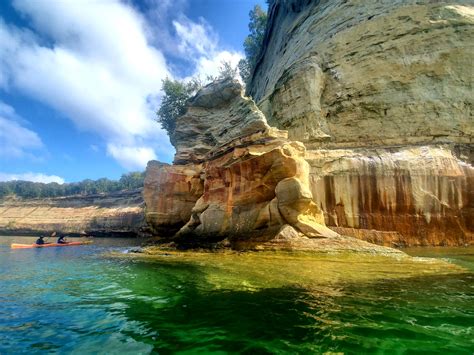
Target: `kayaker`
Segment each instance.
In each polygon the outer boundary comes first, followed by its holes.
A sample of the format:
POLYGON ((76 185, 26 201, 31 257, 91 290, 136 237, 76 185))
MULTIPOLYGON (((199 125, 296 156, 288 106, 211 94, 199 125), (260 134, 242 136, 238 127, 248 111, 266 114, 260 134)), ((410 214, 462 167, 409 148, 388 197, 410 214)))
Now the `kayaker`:
POLYGON ((43 241, 44 237, 45 236, 40 236, 36 241, 37 246, 38 245, 42 245, 45 244, 44 239, 43 241))
POLYGON ((65 236, 63 235, 59 236, 59 237, 57 241, 58 244, 65 244, 69 243, 65 240, 65 236))

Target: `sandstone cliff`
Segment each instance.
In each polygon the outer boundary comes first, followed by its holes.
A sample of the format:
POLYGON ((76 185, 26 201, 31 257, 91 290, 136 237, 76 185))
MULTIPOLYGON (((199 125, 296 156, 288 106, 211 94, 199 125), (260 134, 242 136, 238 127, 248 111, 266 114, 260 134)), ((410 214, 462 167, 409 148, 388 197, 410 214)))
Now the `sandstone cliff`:
POLYGON ((290 137, 325 147, 357 147, 435 143, 471 144, 474 131, 472 120, 473 88, 474 8, 471 1, 424 1, 396 0, 392 1, 334 0, 309 1, 305 0, 277 0, 270 9, 269 26, 262 55, 253 77, 250 94, 262 108, 270 123, 288 130, 290 137))
POLYGON ((474 141, 473 105, 474 7, 471 1, 419 1, 397 0, 391 1, 333 0, 275 0, 269 8, 269 23, 261 55, 248 90, 266 116, 270 125, 289 131, 289 139, 302 141, 306 148, 305 158, 310 164, 310 189, 315 203, 323 210, 326 223, 339 232, 386 245, 461 245, 474 242, 474 141))
POLYGON ((0 234, 29 234, 48 233, 54 231, 66 234, 79 234, 83 233, 94 236, 136 236, 144 225, 142 189, 137 190, 84 196, 75 196, 45 199, 17 200, 8 199, 0 202, 0 234))
POLYGON ((375 247, 353 238, 344 237, 326 227, 322 211, 315 202, 310 187, 310 167, 305 158, 305 147, 301 142, 287 140, 287 132, 270 127, 265 118, 252 100, 243 96, 241 84, 232 80, 226 80, 207 85, 190 101, 186 114, 178 119, 173 140, 177 146, 174 165, 163 164, 155 161, 148 162, 144 191, 147 221, 157 235, 172 237, 178 244, 199 245, 210 242, 219 242, 237 248, 248 248, 342 250, 364 250, 373 251, 375 247))
POLYGON ((473 145, 474 127, 472 114, 473 90, 474 6, 467 1, 444 1, 276 0, 270 4, 268 25, 263 49, 247 91, 257 103, 241 95, 239 84, 231 82, 220 82, 207 86, 190 102, 187 113, 178 119, 173 140, 177 150, 174 165, 149 162, 145 184, 146 220, 156 233, 169 235, 189 243, 207 240, 225 240, 232 244, 279 246, 285 245, 297 248, 355 248, 354 239, 341 237, 347 235, 388 246, 431 245, 462 245, 474 242, 474 153, 473 145))

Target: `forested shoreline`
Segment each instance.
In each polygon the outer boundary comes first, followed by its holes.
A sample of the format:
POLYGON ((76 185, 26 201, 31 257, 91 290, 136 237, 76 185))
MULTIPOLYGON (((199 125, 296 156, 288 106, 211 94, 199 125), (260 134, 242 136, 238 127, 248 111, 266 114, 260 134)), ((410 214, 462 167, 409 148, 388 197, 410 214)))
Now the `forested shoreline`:
POLYGON ((119 180, 111 180, 106 178, 102 178, 97 180, 86 179, 82 181, 78 182, 60 184, 55 182, 49 183, 43 183, 19 180, 0 182, 0 198, 14 197, 27 198, 40 198, 59 197, 77 195, 87 195, 101 193, 107 193, 125 190, 129 190, 143 187, 145 172, 131 172, 131 173, 123 174, 119 180))

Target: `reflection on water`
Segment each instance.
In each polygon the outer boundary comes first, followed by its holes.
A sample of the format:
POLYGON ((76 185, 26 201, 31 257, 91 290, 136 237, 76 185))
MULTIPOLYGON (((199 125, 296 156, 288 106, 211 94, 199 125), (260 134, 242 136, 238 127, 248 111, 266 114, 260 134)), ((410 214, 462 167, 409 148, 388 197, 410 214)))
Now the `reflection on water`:
MULTIPOLYGON (((460 260, 454 251, 436 256, 460 262, 462 269, 442 261, 427 262, 423 259, 391 258, 372 256, 339 255, 233 254, 178 253, 151 259, 105 257, 104 252, 124 250, 112 240, 98 240, 96 245, 66 248, 12 251, 8 247, 9 241, 2 237, 4 247, 0 247, 1 286, 0 291, 0 354, 46 350, 63 353, 98 353, 203 352, 253 352, 284 353, 330 352, 361 353, 372 352, 401 353, 407 350, 434 353, 471 353, 474 349, 474 249, 464 249, 460 260)), ((424 249, 409 253, 431 255, 424 249)))

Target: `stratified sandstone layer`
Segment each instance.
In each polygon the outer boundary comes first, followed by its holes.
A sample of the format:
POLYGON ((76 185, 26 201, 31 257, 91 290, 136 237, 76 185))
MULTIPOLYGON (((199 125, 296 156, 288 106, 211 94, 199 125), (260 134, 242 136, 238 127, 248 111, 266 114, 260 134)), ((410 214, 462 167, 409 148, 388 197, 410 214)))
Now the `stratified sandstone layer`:
POLYGON ((432 245, 463 245, 473 242, 474 220, 474 170, 471 165, 458 160, 451 150, 443 146, 413 146, 415 147, 384 149, 345 149, 309 151, 306 157, 312 166, 311 187, 317 203, 326 213, 326 218, 331 226, 346 227, 346 229, 334 229, 338 232, 387 245, 403 246, 432 245), (380 234, 374 241, 372 230, 393 232, 380 234), (358 231, 346 230, 357 227, 358 231))
POLYGON ((270 5, 268 26, 263 50, 248 90, 268 119, 269 124, 288 131, 290 139, 302 141, 306 147, 306 159, 311 166, 310 188, 315 202, 324 212, 326 224, 339 232, 381 244, 398 246, 419 245, 460 245, 474 243, 474 148, 473 144, 474 128, 473 107, 474 5, 466 1, 342 1, 275 0, 270 5))
POLYGON ((243 97, 241 84, 232 80, 225 80, 206 86, 192 99, 186 113, 178 119, 176 133, 173 139, 176 145, 175 165, 169 165, 151 161, 147 168, 144 191, 146 206, 146 220, 156 233, 169 237, 179 228, 174 238, 178 243, 192 245, 224 241, 232 246, 244 248, 266 243, 287 247, 291 244, 314 249, 319 244, 310 238, 331 239, 336 244, 347 242, 348 246, 360 241, 342 237, 325 226, 324 217, 319 207, 314 202, 309 186, 309 165, 305 159, 305 147, 299 142, 287 140, 287 132, 270 127, 264 116, 249 98, 243 97))
POLYGON ((16 200, 5 200, 0 202, 0 232, 12 234, 26 234, 49 233, 53 231, 63 234, 85 234, 95 236, 136 236, 144 225, 142 189, 131 191, 125 191, 116 193, 44 199, 16 200))
POLYGON ((297 139, 306 142, 325 142, 324 147, 357 147, 435 143, 471 144, 474 131, 472 112, 473 99, 474 5, 467 1, 421 1, 397 0, 393 1, 329 0, 314 1, 300 0, 276 0, 270 8, 269 26, 263 54, 253 77, 250 93, 257 103, 262 106, 269 123, 288 130, 290 139, 297 139))

